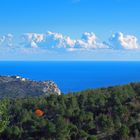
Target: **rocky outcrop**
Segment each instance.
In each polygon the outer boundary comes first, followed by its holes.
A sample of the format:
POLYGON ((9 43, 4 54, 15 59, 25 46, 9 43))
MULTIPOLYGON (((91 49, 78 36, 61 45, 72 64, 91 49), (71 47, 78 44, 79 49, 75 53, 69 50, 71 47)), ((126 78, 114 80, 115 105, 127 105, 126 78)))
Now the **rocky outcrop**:
POLYGON ((31 80, 24 78, 23 78, 19 76, 0 76, 0 98, 7 97, 14 98, 18 97, 35 96, 40 96, 53 94, 60 95, 61 93, 61 92, 57 85, 52 81, 37 81, 31 80))

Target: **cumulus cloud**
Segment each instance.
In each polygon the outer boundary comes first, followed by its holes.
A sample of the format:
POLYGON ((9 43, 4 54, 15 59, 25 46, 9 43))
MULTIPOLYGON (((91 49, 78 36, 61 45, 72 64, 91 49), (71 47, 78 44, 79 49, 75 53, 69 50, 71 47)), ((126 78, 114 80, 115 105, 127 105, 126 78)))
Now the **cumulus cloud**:
POLYGON ((65 36, 59 33, 51 32, 47 32, 45 41, 43 46, 45 46, 47 48, 64 49, 68 51, 84 50, 89 49, 93 49, 108 48, 108 46, 102 43, 98 42, 97 38, 95 34, 91 32, 92 33, 85 32, 80 39, 74 40, 76 39, 72 39, 68 36, 65 36))
POLYGON ((75 41, 70 38, 71 37, 63 36, 62 34, 48 31, 46 34, 41 34, 31 33, 27 33, 22 35, 22 45, 26 47, 36 48, 41 47, 39 48, 52 49, 56 48, 56 49, 60 48, 64 48, 73 47, 75 42, 75 41))
POLYGON ((138 40, 135 36, 131 35, 124 35, 123 33, 119 32, 120 33, 113 34, 111 38, 109 40, 110 46, 115 49, 138 49, 139 48, 138 41, 138 40))
POLYGON ((6 46, 4 47, 11 47, 13 44, 13 35, 12 34, 8 34, 6 35, 0 36, 0 46, 2 47, 6 46))
POLYGON ((131 35, 125 35, 122 33, 116 33, 111 36, 107 41, 103 42, 92 32, 87 32, 83 33, 79 39, 73 39, 69 36, 66 36, 60 33, 53 32, 49 32, 41 34, 35 33, 25 33, 20 36, 20 38, 16 37, 16 38, 11 34, 0 36, 0 59, 9 59, 11 58, 19 60, 19 59, 23 60, 27 59, 30 60, 35 59, 39 59, 44 60, 49 59, 53 60, 54 59, 76 59, 83 60, 90 59, 99 60, 103 59, 107 60, 130 59, 140 59, 140 51, 139 47, 138 40, 135 36, 131 35))
POLYGON ((72 40, 69 36, 63 36, 63 35, 59 33, 49 32, 51 31, 47 32, 46 37, 46 41, 45 41, 48 46, 52 48, 69 48, 74 47, 75 41, 76 40, 72 40))
POLYGON ((44 41, 45 37, 45 35, 44 34, 30 33, 26 33, 21 36, 22 38, 22 45, 25 47, 38 48, 39 47, 38 44, 44 41))
POLYGON ((97 39, 96 35, 92 32, 91 33, 85 32, 82 36, 80 40, 76 40, 75 47, 76 48, 91 49, 102 49, 100 48, 104 49, 102 48, 108 48, 108 46, 104 44, 97 41, 97 39))
POLYGON ((63 35, 60 33, 52 32, 48 31, 48 32, 43 34, 33 33, 24 33, 21 37, 19 41, 15 41, 16 43, 15 45, 14 42, 14 37, 12 34, 8 34, 3 36, 0 36, 0 47, 5 47, 3 48, 10 47, 13 49, 13 47, 16 47, 17 49, 26 50, 24 49, 31 50, 36 48, 48 51, 54 51, 59 52, 68 51, 72 52, 73 51, 81 51, 102 50, 106 49, 108 50, 112 49, 117 50, 135 50, 139 48, 138 40, 135 36, 131 35, 124 35, 122 32, 113 34, 109 40, 105 42, 100 41, 96 35, 92 32, 86 32, 82 34, 81 38, 77 39, 72 39, 71 37, 63 35))

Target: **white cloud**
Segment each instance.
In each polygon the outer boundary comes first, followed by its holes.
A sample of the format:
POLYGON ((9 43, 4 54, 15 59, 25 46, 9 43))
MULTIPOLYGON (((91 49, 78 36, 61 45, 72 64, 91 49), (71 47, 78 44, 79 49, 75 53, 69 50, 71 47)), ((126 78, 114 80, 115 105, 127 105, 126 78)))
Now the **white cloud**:
POLYGON ((97 49, 108 48, 108 46, 98 41, 98 40, 95 34, 91 32, 91 33, 86 32, 82 35, 81 39, 77 39, 77 40, 72 39, 68 36, 65 36, 59 33, 51 32, 50 31, 45 34, 27 33, 22 35, 23 42, 22 43, 24 47, 38 48, 38 47, 46 49, 53 49, 55 52, 55 48, 58 52, 58 50, 66 49, 64 50, 71 51, 85 50, 92 49, 97 49))
POLYGON ((0 38, 0 44, 4 42, 5 38, 6 37, 2 36, 0 38))
POLYGON ((47 45, 48 43, 49 47, 54 48, 69 48, 74 47, 75 41, 76 40, 72 40, 70 37, 66 36, 61 35, 63 34, 51 32, 47 32, 46 37, 46 41, 45 41, 47 45))
POLYGON ((86 32, 81 36, 83 37, 79 40, 76 40, 75 47, 76 48, 92 49, 102 49, 100 48, 104 49, 102 48, 108 48, 108 46, 98 41, 96 35, 92 32, 90 33, 86 32))
POLYGON ((131 35, 124 35, 124 34, 120 32, 120 33, 113 34, 111 38, 109 39, 110 45, 112 48, 117 49, 138 49, 139 48, 138 41, 138 40, 135 36, 131 35))
POLYGON ((97 39, 96 35, 92 32, 91 33, 85 32, 82 37, 82 39, 86 41, 87 43, 92 45, 92 44, 96 43, 96 39, 97 39))
POLYGON ((45 38, 45 35, 44 34, 30 33, 26 33, 22 35, 22 43, 24 47, 28 47, 35 48, 39 47, 38 44, 39 43, 43 42, 45 38))
POLYGON ((39 48, 37 47, 48 49, 60 48, 64 48, 73 47, 75 43, 76 42, 69 37, 65 36, 63 36, 63 35, 59 33, 51 32, 50 31, 45 34, 28 33, 22 35, 22 44, 24 47, 39 48))
POLYGON ((13 44, 13 35, 12 34, 8 34, 6 35, 0 36, 0 46, 3 47, 11 47, 13 44))
POLYGON ((23 39, 26 39, 24 40, 31 42, 29 41, 42 42, 44 39, 44 34, 30 33, 26 33, 22 35, 23 39))
POLYGON ((135 60, 139 60, 140 58, 140 51, 138 41, 136 37, 131 35, 125 35, 122 33, 117 33, 113 35, 112 35, 110 39, 108 39, 108 43, 100 41, 96 35, 92 32, 86 32, 78 39, 72 39, 71 37, 63 35, 59 33, 53 32, 48 32, 43 34, 31 33, 26 33, 22 35, 19 39, 20 40, 15 40, 19 38, 18 37, 14 38, 15 37, 11 34, 0 36, 0 59, 7 60, 13 59, 16 60, 57 60, 64 60, 62 59, 68 60, 66 59, 72 60, 70 59, 76 60, 74 59, 81 60, 87 60, 91 59, 98 60, 130 60, 128 59, 135 60))
POLYGON ((96 35, 92 32, 84 32, 80 39, 72 39, 68 36, 63 35, 59 33, 48 31, 50 32, 48 32, 44 34, 30 33, 26 33, 21 36, 20 41, 15 41, 16 42, 21 42, 15 44, 13 37, 14 38, 12 34, 8 34, 0 37, 0 47, 10 47, 11 49, 16 48, 20 49, 23 48, 27 48, 25 49, 32 48, 38 48, 46 51, 59 52, 70 51, 68 52, 79 51, 88 51, 95 50, 112 49, 117 50, 115 49, 124 50, 135 50, 139 48, 138 42, 136 37, 131 35, 125 35, 122 33, 116 33, 110 37, 112 38, 109 39, 109 43, 105 43, 100 41, 96 35))

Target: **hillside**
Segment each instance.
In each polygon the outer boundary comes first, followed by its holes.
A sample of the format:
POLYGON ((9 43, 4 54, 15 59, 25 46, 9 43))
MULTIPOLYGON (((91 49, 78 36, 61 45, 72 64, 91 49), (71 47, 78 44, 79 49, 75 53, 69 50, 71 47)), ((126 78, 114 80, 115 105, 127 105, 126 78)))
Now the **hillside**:
POLYGON ((56 94, 52 94, 48 96, 31 97, 27 96, 26 98, 11 99, 1 100, 0 103, 0 139, 3 140, 42 140, 139 140, 140 138, 140 83, 132 83, 127 85, 96 89, 97 90, 88 90, 76 93, 71 93, 64 95, 57 96, 56 94))
POLYGON ((38 96, 54 94, 61 94, 60 90, 57 86, 53 81, 35 81, 20 77, 21 76, 0 76, 0 98, 11 97, 9 98, 14 98, 30 96, 38 96))

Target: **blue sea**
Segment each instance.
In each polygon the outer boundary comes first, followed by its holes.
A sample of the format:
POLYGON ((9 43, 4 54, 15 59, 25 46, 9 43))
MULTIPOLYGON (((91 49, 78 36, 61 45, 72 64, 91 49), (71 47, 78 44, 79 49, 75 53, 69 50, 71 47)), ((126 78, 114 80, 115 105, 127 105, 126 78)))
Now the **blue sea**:
POLYGON ((20 76, 34 80, 51 80, 55 81, 63 93, 65 93, 79 91, 92 88, 104 87, 116 85, 120 85, 125 84, 131 82, 136 82, 140 81, 140 62, 109 62, 103 61, 105 62, 95 61, 97 62, 91 61, 60 61, 48 61, 50 62, 45 61, 39 62, 40 61, 35 62, 13 61, 1 61, 0 64, 0 75, 20 75, 20 76))

